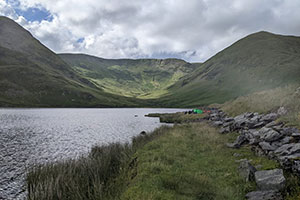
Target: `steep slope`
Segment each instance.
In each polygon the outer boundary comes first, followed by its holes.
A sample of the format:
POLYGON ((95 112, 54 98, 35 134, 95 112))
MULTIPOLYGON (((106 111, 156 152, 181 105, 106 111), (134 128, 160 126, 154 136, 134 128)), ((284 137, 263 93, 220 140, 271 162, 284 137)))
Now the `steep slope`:
POLYGON ((100 107, 131 106, 135 106, 143 103, 134 99, 130 99, 115 95, 107 94, 91 82, 80 75, 75 71, 57 55, 44 46, 27 31, 11 19, 4 17, 0 17, 0 102, 0 106, 22 106, 35 107, 39 106, 48 107, 82 107, 95 106, 100 107))
POLYGON ((238 41, 229 47, 212 57, 191 74, 178 82, 170 90, 170 94, 161 99, 165 105, 194 106, 212 103, 222 103, 226 101, 237 97, 243 95, 258 91, 274 88, 290 84, 300 84, 300 37, 276 35, 266 32, 259 32, 250 35, 238 41))
POLYGON ((61 58, 68 63, 78 72, 83 76, 87 78, 105 91, 116 94, 120 94, 125 96, 143 98, 145 99, 157 97, 167 93, 167 89, 175 83, 182 77, 194 71, 197 66, 178 59, 139 59, 135 60, 131 59, 106 59, 80 54, 60 54, 61 58))

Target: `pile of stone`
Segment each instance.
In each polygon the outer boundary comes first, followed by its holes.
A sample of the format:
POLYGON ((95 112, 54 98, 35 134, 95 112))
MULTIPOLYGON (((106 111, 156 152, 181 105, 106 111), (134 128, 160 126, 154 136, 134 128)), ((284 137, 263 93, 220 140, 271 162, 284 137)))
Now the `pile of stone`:
MULTIPOLYGON (((287 170, 291 170, 299 175, 300 171, 300 133, 298 129, 293 127, 287 127, 284 123, 275 121, 279 116, 287 112, 282 106, 276 113, 262 114, 249 112, 233 117, 229 117, 222 111, 217 109, 210 113, 206 118, 208 120, 215 126, 220 128, 220 133, 222 134, 232 132, 238 132, 239 136, 236 138, 235 142, 227 144, 228 147, 234 148, 238 148, 245 144, 252 145, 252 149, 259 155, 266 155, 271 158, 278 160, 283 168, 287 170)), ((251 193, 248 199, 261 199, 256 197, 256 195, 261 196, 265 196, 267 197, 262 199, 278 199, 273 197, 278 191, 273 189, 268 192, 264 190, 251 193)), ((260 176, 259 172, 255 172, 255 179, 258 186, 260 185, 256 178, 260 176)))
POLYGON ((247 159, 242 159, 240 162, 239 171, 240 175, 247 181, 255 181, 257 185, 258 190, 246 194, 246 198, 250 200, 282 200, 283 198, 280 192, 285 186, 286 180, 283 174, 283 170, 281 169, 265 170, 257 171, 255 167, 251 165, 250 161, 246 160, 247 159))

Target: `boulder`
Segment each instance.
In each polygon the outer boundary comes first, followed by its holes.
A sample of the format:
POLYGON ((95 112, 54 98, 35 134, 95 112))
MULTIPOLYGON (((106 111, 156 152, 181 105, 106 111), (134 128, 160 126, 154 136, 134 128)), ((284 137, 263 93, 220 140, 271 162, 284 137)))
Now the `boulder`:
POLYGON ((265 141, 270 142, 275 141, 281 138, 283 136, 280 133, 270 128, 266 128, 264 127, 259 130, 259 131, 261 135, 260 138, 265 141))
POLYGON ((283 175, 283 170, 281 169, 275 169, 271 170, 255 171, 255 180, 258 187, 259 188, 262 190, 282 190, 285 186, 286 180, 284 176, 283 175))
POLYGON ((239 171, 240 176, 244 178, 246 182, 251 181, 255 180, 254 179, 254 173, 257 171, 255 167, 251 165, 251 163, 247 160, 243 160, 245 161, 241 161, 238 169, 239 171))
POLYGON ((271 145, 269 144, 271 143, 265 142, 260 142, 259 145, 263 150, 268 151, 272 151, 276 150, 276 147, 275 147, 271 145))
POLYGON ((252 200, 283 200, 283 198, 281 194, 280 193, 280 192, 273 190, 268 190, 266 191, 255 191, 247 193, 245 197, 247 198, 245 199, 252 200))
POLYGON ((277 154, 279 156, 291 155, 293 154, 300 153, 300 143, 292 143, 283 145, 282 146, 275 150, 275 154, 277 154))

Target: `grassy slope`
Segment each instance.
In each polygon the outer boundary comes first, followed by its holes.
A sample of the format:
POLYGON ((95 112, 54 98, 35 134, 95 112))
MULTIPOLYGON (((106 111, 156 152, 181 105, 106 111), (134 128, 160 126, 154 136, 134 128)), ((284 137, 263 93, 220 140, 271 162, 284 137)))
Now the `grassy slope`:
POLYGON ((118 95, 113 95, 105 92, 99 88, 94 84, 80 75, 75 71, 57 55, 44 46, 27 31, 13 21, 5 17, 0 17, 0 72, 1 81, 0 90, 0 106, 42 107, 122 107, 131 106, 131 107, 149 105, 144 101, 138 100, 134 98, 128 98, 118 95))
POLYGON ((82 75, 87 78, 105 91, 116 94, 121 94, 125 96, 135 97, 147 99, 158 97, 168 92, 167 89, 181 78, 186 75, 193 72, 198 65, 194 65, 178 59, 167 59, 163 60, 159 59, 140 59, 136 60, 130 59, 104 59, 82 54, 60 54, 61 58, 68 63, 78 72, 82 75))
POLYGON ((225 103, 220 106, 222 110, 233 116, 246 112, 257 112, 261 113, 276 112, 279 107, 283 106, 287 110, 287 114, 278 119, 285 122, 289 125, 296 126, 300 128, 300 100, 299 102, 300 94, 300 89, 299 85, 289 85, 289 86, 274 88, 275 89, 266 90, 239 97, 234 100, 225 103))
POLYGON ((199 68, 185 78, 174 85, 170 90, 170 94, 162 99, 165 105, 194 106, 215 103, 222 103, 228 100, 247 94, 290 84, 300 83, 300 38, 291 36, 282 36, 264 32, 258 32, 242 39, 214 56, 207 61, 199 68))

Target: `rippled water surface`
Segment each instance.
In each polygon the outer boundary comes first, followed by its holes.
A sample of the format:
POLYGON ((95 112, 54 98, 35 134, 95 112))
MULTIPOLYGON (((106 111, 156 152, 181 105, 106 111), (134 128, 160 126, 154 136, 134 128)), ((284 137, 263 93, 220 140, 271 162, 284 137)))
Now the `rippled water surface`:
POLYGON ((42 163, 69 158, 73 158, 79 155, 85 154, 90 150, 93 145, 110 143, 115 142, 126 142, 142 131, 151 131, 160 126, 158 118, 148 118, 143 115, 155 112, 176 112, 180 109, 0 109, 0 199, 23 199, 24 193, 22 187, 26 168, 37 163, 42 163))

